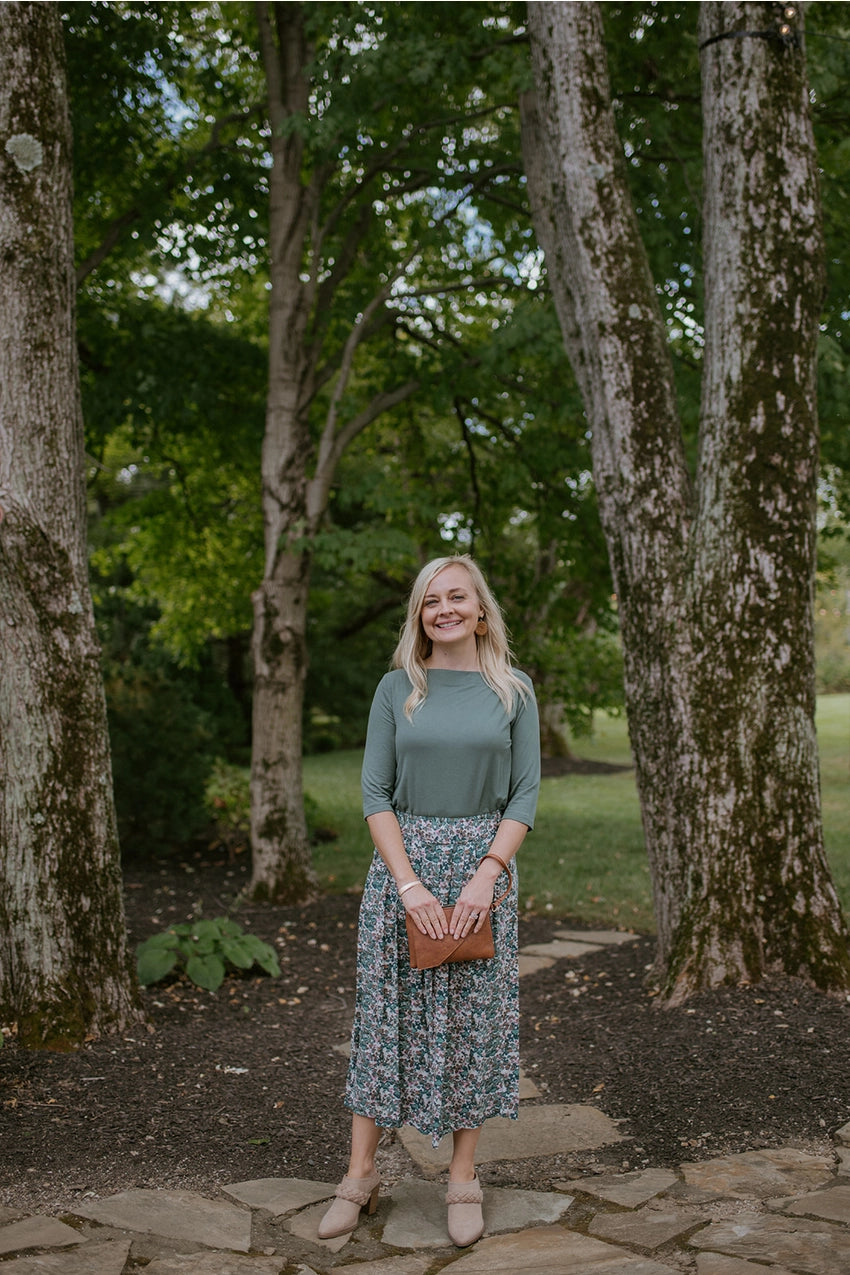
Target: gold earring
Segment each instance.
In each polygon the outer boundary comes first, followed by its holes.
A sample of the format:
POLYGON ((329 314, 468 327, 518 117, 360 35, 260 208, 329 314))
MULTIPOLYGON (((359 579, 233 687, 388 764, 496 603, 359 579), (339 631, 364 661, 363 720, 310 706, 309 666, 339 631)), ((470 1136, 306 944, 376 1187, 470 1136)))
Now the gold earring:
POLYGON ((488 627, 483 615, 482 614, 477 624, 475 630, 475 634, 479 636, 483 636, 488 632, 488 627))

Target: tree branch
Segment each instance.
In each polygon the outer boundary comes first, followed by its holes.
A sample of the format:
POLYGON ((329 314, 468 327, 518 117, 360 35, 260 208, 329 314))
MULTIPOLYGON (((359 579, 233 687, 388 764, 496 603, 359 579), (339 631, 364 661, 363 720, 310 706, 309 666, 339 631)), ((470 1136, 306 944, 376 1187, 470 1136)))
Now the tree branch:
POLYGON ((338 627, 335 631, 335 637, 340 641, 352 637, 387 612, 397 607, 404 601, 405 589, 400 584, 396 593, 383 596, 344 625, 338 627))
MULTIPOLYGON (((191 174, 203 158, 222 147, 221 134, 226 125, 244 121, 260 114, 263 107, 259 104, 255 104, 243 110, 231 112, 214 121, 208 140, 200 150, 193 153, 185 164, 174 168, 160 184, 160 193, 167 199, 175 188, 179 180, 191 174)), ((77 287, 100 266, 121 239, 128 228, 143 218, 143 210, 135 204, 113 219, 98 247, 76 266, 75 275, 77 287)))

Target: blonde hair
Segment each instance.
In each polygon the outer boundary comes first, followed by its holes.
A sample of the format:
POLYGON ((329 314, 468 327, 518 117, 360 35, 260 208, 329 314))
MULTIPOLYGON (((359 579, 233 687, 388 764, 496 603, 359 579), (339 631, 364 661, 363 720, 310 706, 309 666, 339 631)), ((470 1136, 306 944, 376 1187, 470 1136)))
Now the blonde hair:
POLYGON ((410 719, 427 696, 427 673, 424 662, 431 653, 432 643, 425 635, 421 622, 423 604, 432 581, 446 567, 459 565, 469 573, 488 631, 476 639, 480 672, 485 681, 498 696, 508 714, 512 712, 518 695, 523 701, 529 696, 528 688, 513 670, 507 632, 501 610, 479 567, 469 555, 462 554, 435 559, 425 565, 415 579, 409 597, 407 614, 392 661, 392 667, 403 669, 411 682, 412 690, 404 706, 405 715, 410 719))

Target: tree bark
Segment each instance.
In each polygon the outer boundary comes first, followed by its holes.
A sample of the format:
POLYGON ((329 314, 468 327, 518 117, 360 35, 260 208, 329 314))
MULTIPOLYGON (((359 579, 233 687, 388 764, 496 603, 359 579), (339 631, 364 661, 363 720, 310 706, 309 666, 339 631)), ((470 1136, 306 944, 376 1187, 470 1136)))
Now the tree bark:
POLYGON ((347 445, 379 415, 411 395, 418 386, 411 380, 378 394, 358 412, 343 421, 341 409, 352 375, 356 351, 382 313, 394 279, 380 285, 352 326, 330 376, 320 369, 321 341, 315 330, 319 311, 329 304, 335 283, 344 279, 367 227, 370 207, 354 211, 342 262, 329 271, 322 260, 321 195, 332 174, 305 159, 303 134, 298 125, 310 110, 309 57, 301 4, 259 2, 256 7, 271 123, 270 238, 269 384, 262 456, 262 492, 265 544, 264 578, 254 595, 254 686, 251 788, 252 896, 295 904, 309 897, 316 887, 304 812, 302 784, 303 700, 308 661, 307 616, 314 539, 324 518, 337 465, 347 445), (328 407, 314 444, 310 416, 319 383, 332 380, 328 407))
POLYGON ((302 712, 307 663, 306 623, 310 573, 309 538, 306 533, 308 466, 313 451, 308 414, 312 391, 306 336, 311 300, 302 277, 314 208, 315 191, 302 183, 303 140, 298 130, 290 128, 294 116, 307 114, 310 90, 305 75, 307 52, 300 6, 291 4, 257 5, 272 132, 272 167, 270 173, 270 235, 269 382, 262 459, 262 493, 265 545, 264 579, 254 594, 254 685, 251 786, 252 895, 294 903, 309 897, 315 887, 302 794, 302 712), (269 20, 270 11, 276 20, 276 39, 269 20))
POLYGON ((71 139, 59 11, 51 4, 11 3, 0 6, 0 140, 0 256, 4 263, 4 300, 0 332, 0 594, 3 598, 0 669, 0 862, 0 1013, 27 1046, 67 1048, 105 1030, 122 1028, 139 1015, 127 956, 105 706, 87 572, 83 440, 76 356, 71 177, 71 139))
POLYGON ((700 988, 760 979, 774 970, 800 976, 823 988, 844 990, 850 983, 847 933, 823 853, 815 731, 811 589, 814 574, 817 443, 814 355, 822 276, 816 171, 800 32, 783 37, 771 4, 707 3, 699 6, 703 67, 707 319, 699 459, 693 487, 687 471, 664 324, 632 205, 612 111, 600 10, 597 4, 530 3, 529 17, 538 94, 523 101, 523 140, 532 206, 565 339, 591 422, 594 475, 619 603, 626 670, 626 698, 658 923, 657 977, 665 1003, 678 1003, 700 988))

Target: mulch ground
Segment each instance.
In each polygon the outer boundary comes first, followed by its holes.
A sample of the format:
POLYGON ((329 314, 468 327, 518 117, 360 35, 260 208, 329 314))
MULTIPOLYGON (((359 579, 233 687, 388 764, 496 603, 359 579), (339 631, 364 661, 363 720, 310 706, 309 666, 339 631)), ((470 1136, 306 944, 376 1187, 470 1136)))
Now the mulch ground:
MULTIPOLYGON (((210 1192, 223 1183, 269 1176, 335 1180, 344 1172, 349 1119, 340 1104, 347 1062, 335 1048, 347 1040, 353 1011, 357 896, 327 896, 302 909, 238 905, 233 914, 245 928, 277 946, 282 976, 229 978, 217 994, 199 991, 181 977, 142 993, 143 1019, 121 1037, 102 1039, 70 1054, 24 1052, 10 1039, 0 1051, 0 1204, 27 1209, 69 1207, 87 1193, 107 1194, 133 1186, 184 1188, 210 1192)), ((850 1118, 850 1006, 789 980, 701 995, 677 1010, 658 1010, 643 983, 654 945, 643 939, 522 978, 522 1065, 541 1091, 541 1102, 592 1103, 619 1121, 629 1140, 597 1152, 484 1166, 483 1181, 545 1190, 554 1179, 611 1166, 663 1165, 784 1143, 820 1144, 850 1118)), ((246 880, 246 866, 204 856, 126 871, 127 917, 133 944, 176 921, 226 913, 246 880)), ((520 943, 545 942, 564 921, 523 915, 520 943)))

